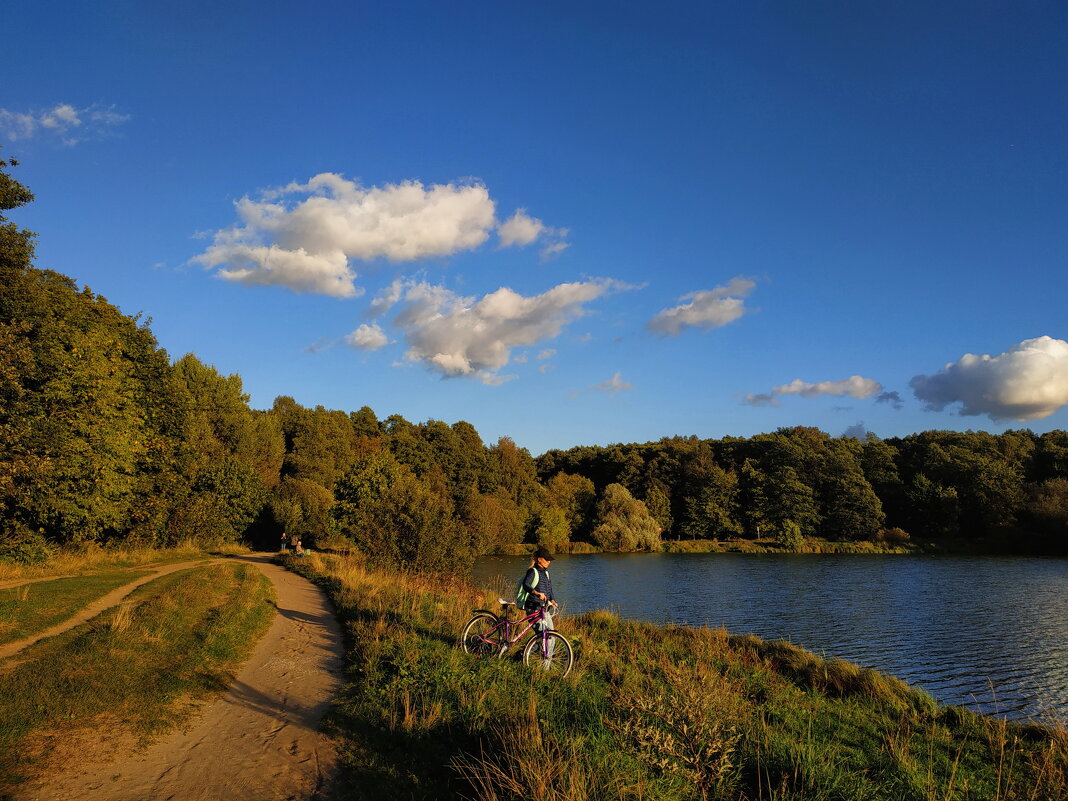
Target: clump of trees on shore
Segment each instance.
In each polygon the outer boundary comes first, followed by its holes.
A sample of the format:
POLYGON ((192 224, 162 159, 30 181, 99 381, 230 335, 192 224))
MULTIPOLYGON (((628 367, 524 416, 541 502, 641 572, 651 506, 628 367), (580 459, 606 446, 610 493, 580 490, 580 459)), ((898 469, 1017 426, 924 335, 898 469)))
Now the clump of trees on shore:
MULTIPOLYGON (((290 397, 278 397, 270 410, 250 409, 239 375, 225 376, 190 353, 174 361, 156 342, 147 324, 61 274, 32 266, 34 235, 0 215, 0 558, 35 561, 59 547, 119 542, 163 546, 189 540, 206 543, 250 539, 273 544, 282 530, 301 535, 307 544, 345 538, 378 564, 430 570, 523 541, 558 548, 573 540, 612 550, 659 549, 661 538, 694 539, 775 536, 789 542, 802 535, 851 540, 918 537, 997 540, 1014 548, 1064 553, 1068 547, 1068 434, 926 432, 895 440, 832 438, 817 429, 793 428, 745 439, 668 438, 655 443, 575 448, 534 457, 506 437, 489 446, 467 421, 413 423, 396 414, 380 420, 368 406, 353 412, 303 407, 290 397)), ((34 199, 0 162, 0 212, 34 199)))

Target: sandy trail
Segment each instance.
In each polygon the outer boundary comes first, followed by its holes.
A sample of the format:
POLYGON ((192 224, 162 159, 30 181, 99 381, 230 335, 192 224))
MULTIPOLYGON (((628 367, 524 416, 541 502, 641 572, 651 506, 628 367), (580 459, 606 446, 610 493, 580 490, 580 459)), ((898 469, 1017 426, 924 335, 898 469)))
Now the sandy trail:
MULTIPOLYGON (((0 646, 0 660, 6 659, 39 641, 60 634, 86 622, 119 603, 137 588, 166 574, 210 563, 205 560, 198 560, 171 564, 156 569, 151 573, 113 590, 97 599, 70 618, 47 629, 22 639, 0 646)), ((8 662, 1 665, 0 669, 7 670, 13 667, 18 662, 8 662)), ((43 581, 59 579, 38 579, 23 583, 38 583, 43 581)))
POLYGON ((170 733, 142 752, 68 766, 19 793, 19 798, 40 801, 78 800, 93 801, 274 801, 323 798, 335 767, 334 745, 318 731, 318 725, 340 683, 342 656, 340 631, 327 598, 311 582, 271 563, 267 554, 234 558, 256 564, 273 583, 278 597, 278 614, 225 695, 207 706, 187 730, 170 733))

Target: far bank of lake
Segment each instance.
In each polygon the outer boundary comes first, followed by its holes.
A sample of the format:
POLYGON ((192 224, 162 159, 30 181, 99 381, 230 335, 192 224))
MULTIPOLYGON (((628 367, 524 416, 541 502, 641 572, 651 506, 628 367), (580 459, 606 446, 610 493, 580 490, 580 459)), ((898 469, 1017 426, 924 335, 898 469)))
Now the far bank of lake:
MULTIPOLYGON (((567 614, 607 607, 625 617, 655 622, 726 627, 732 633, 753 633, 765 639, 785 639, 819 653, 839 657, 892 674, 931 693, 938 701, 1016 718, 1040 717, 1051 714, 1068 720, 1068 560, 1031 557, 742 554, 661 554, 560 555, 550 572, 567 614)), ((480 585, 500 586, 509 599, 530 558, 489 556, 477 560, 473 576, 480 585)))

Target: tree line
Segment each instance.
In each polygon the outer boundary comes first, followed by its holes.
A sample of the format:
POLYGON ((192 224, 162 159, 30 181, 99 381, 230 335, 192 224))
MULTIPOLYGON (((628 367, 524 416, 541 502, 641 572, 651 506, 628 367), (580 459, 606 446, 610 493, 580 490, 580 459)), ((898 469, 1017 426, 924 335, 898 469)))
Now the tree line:
MULTIPOLYGON (((398 414, 381 419, 367 406, 353 412, 304 407, 285 395, 266 410, 251 409, 239 375, 223 375, 191 354, 172 360, 140 317, 125 315, 104 298, 57 272, 33 267, 34 236, 0 214, 0 558, 35 561, 59 547, 120 542, 164 546, 188 540, 204 543, 250 540, 269 545, 284 531, 302 536, 307 544, 348 540, 378 564, 431 570, 466 563, 475 555, 525 541, 557 548, 575 540, 611 550, 657 549, 662 539, 818 535, 833 539, 874 539, 896 530, 926 537, 1000 538, 1043 550, 1064 550, 1068 502, 1068 434, 926 432, 901 439, 833 439, 815 429, 790 429, 746 439, 667 439, 652 443, 551 451, 537 458, 506 437, 488 446, 470 423, 410 422, 398 414)), ((0 160, 0 213, 34 199, 0 160)))
POLYGON ((540 477, 571 473, 589 478, 596 488, 619 483, 644 502, 668 538, 680 539, 788 537, 791 532, 833 540, 955 540, 1000 551, 1068 553, 1068 432, 1059 430, 1037 435, 1027 429, 1002 433, 929 431, 898 438, 833 438, 816 428, 792 427, 743 439, 666 438, 655 443, 576 448, 545 453, 537 461, 540 477))

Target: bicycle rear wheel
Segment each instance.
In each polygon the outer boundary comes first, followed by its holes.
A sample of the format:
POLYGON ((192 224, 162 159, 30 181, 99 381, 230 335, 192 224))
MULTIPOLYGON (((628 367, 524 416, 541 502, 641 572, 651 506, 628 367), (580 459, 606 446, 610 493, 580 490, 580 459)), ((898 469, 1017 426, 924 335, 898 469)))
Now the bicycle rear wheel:
POLYGON ((536 669, 541 669, 548 673, 561 678, 569 674, 574 660, 573 648, 568 639, 558 632, 554 631, 545 632, 546 643, 545 650, 549 653, 547 658, 543 652, 543 634, 535 634, 527 643, 523 651, 523 658, 524 664, 536 669))
POLYGON ((500 620, 490 613, 481 613, 476 615, 467 622, 461 634, 461 646, 465 652, 479 658, 493 657, 498 656, 502 653, 504 644, 504 632, 498 627, 500 620))

